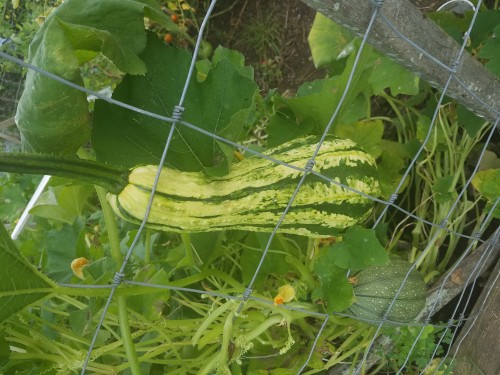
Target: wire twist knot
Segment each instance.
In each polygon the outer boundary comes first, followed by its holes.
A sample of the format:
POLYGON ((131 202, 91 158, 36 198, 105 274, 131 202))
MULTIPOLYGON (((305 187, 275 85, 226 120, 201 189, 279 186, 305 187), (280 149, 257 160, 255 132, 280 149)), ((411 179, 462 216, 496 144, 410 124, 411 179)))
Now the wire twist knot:
POLYGON ((126 275, 120 272, 116 272, 113 278, 112 283, 115 285, 117 285, 121 284, 122 281, 125 276, 126 275))
POLYGON ((439 224, 440 225, 438 225, 440 229, 445 229, 447 225, 448 220, 447 219, 443 219, 439 224))
POLYGON ((243 301, 247 301, 249 298, 252 292, 252 289, 248 287, 247 287, 244 292, 243 295, 243 301))
POLYGON ((305 167, 305 170, 307 173, 311 172, 314 167, 316 162, 315 161, 314 159, 309 159, 305 167))
POLYGON ((384 2, 384 0, 373 0, 373 5, 374 3, 375 8, 381 8, 384 2))
POLYGON ((459 61, 455 61, 450 65, 451 73, 453 74, 457 73, 457 72, 459 65, 459 61))
POLYGON ((472 237, 477 240, 480 240, 481 238, 481 232, 477 231, 473 233, 472 233, 471 237, 472 237))
POLYGON ((394 203, 397 199, 398 198, 398 194, 397 193, 393 193, 389 198, 388 202, 390 205, 394 204, 394 203))
POLYGON ((183 112, 184 112, 184 107, 177 105, 174 108, 171 118, 177 122, 181 120, 183 112))

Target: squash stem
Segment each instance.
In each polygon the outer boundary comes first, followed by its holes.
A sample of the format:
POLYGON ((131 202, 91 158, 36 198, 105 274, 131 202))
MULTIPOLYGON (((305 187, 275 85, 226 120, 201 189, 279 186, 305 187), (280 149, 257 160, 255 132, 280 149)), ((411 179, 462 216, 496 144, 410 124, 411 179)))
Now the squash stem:
POLYGON ((57 155, 22 153, 8 153, 0 152, 0 172, 20 173, 44 175, 48 175, 73 179, 78 181, 91 183, 102 187, 114 194, 121 192, 128 182, 129 170, 123 167, 110 165, 90 160, 86 160, 75 157, 57 155))
MULTIPOLYGON (((130 329, 127 307, 127 297, 122 295, 123 296, 117 296, 117 303, 120 329, 124 347, 127 355, 127 359, 130 366, 130 370, 133 375, 140 375, 141 371, 130 329)), ((97 194, 101 205, 109 240, 111 255, 117 266, 117 270, 119 269, 123 260, 120 247, 119 233, 115 216, 109 204, 106 199, 106 191, 104 188, 96 186, 97 194)))
POLYGON ((183 242, 185 249, 185 256, 179 263, 177 267, 190 267, 194 265, 194 259, 192 245, 190 235, 189 233, 181 233, 182 242, 183 242))

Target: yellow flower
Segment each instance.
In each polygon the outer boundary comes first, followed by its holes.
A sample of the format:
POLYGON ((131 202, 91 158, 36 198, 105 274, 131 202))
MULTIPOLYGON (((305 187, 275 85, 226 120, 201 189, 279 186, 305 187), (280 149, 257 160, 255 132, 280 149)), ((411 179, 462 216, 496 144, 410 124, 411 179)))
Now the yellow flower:
POLYGON ((74 259, 71 263, 71 268, 74 274, 79 278, 83 280, 84 279, 83 270, 83 269, 89 262, 86 258, 82 257, 74 259))
POLYGON ((274 304, 276 305, 280 305, 289 302, 295 298, 296 294, 294 287, 288 284, 286 284, 278 288, 278 293, 276 297, 274 297, 274 304))

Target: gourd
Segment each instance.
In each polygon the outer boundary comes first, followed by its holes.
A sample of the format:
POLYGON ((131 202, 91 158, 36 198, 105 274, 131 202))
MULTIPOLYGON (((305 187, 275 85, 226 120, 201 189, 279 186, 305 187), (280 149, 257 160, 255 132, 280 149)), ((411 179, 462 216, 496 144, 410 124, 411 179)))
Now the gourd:
POLYGON ((405 278, 412 265, 399 258, 391 258, 391 263, 386 265, 371 266, 360 271, 352 277, 355 300, 353 304, 348 308, 347 312, 362 319, 376 323, 383 319, 401 285, 404 284, 393 305, 386 318, 390 321, 399 322, 409 322, 415 319, 425 306, 427 287, 420 273, 416 270, 412 270, 405 282, 405 278))
MULTIPOLYGON (((304 173, 304 169, 317 148, 319 137, 311 136, 297 139, 267 150, 264 155, 274 158, 250 157, 232 165, 229 174, 222 176, 208 176, 200 172, 186 172, 163 166, 147 223, 151 227, 174 232, 202 232, 224 230, 244 230, 262 232, 272 232, 278 222, 304 173), (289 164, 295 168, 277 163, 273 160, 289 164)), ((375 160, 351 140, 327 136, 315 158, 315 164, 311 172, 307 175, 279 229, 280 232, 316 237, 327 237, 334 236, 351 226, 367 219, 373 207, 373 200, 369 197, 378 197, 380 193, 375 160), (334 183, 313 173, 319 173, 331 179, 334 183)), ((0 171, 46 174, 71 178, 103 186, 109 191, 108 200, 116 213, 126 220, 137 223, 143 220, 158 166, 153 165, 139 166, 131 170, 93 161, 56 155, 0 153, 0 171)))
MULTIPOLYGON (((202 232, 233 229, 263 232, 271 232, 279 220, 304 172, 258 157, 250 157, 232 165, 230 173, 221 177, 207 176, 199 172, 185 172, 163 167, 147 222, 149 227, 176 232, 202 232)), ((367 197, 309 173, 279 229, 280 232, 317 237, 332 236, 368 218, 374 202, 367 197)), ((313 170, 362 193, 375 197, 381 194, 376 174, 376 164, 373 158, 352 141, 328 136, 316 157, 313 170)), ((126 220, 138 223, 143 219, 157 169, 154 165, 135 167, 129 175, 127 186, 118 194, 108 194, 108 200, 116 213, 126 220)), ((320 137, 311 136, 294 140, 268 150, 264 154, 299 168, 305 168, 317 146, 320 137)))

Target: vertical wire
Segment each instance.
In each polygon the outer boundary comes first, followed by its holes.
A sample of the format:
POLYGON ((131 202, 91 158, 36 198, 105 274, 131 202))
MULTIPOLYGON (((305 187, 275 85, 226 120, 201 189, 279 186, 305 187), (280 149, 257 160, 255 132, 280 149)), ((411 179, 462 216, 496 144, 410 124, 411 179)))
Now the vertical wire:
MULTIPOLYGON (((383 0, 375 1, 374 7, 374 11, 370 20, 366 31, 361 43, 346 84, 346 86, 334 112, 331 117, 322 135, 314 152, 305 169, 304 173, 290 199, 285 209, 272 232, 268 240, 258 265, 243 295, 243 299, 240 303, 236 311, 235 317, 239 315, 245 303, 251 295, 253 285, 260 271, 271 245, 272 241, 296 197, 307 176, 314 166, 314 160, 318 153, 346 97, 349 90, 361 55, 364 49, 364 46, 375 21, 379 9, 383 3, 383 0)), ((308 357, 298 373, 300 374, 307 365, 312 355, 320 336, 326 325, 328 319, 326 318, 317 334, 309 353, 308 357)))
POLYGON ((105 316, 117 288, 120 284, 125 275, 124 274, 125 269, 130 257, 133 252, 146 225, 151 209, 163 166, 165 162, 172 137, 176 128, 176 124, 180 121, 183 109, 182 105, 186 95, 195 65, 200 44, 203 36, 203 32, 217 0, 212 0, 200 27, 190 66, 179 102, 175 107, 172 117, 173 121, 161 156, 160 161, 151 190, 143 219, 131 245, 130 246, 123 261, 120 270, 115 275, 112 287, 94 334, 83 365, 81 375, 85 374, 88 363, 99 332, 102 326, 105 316))

